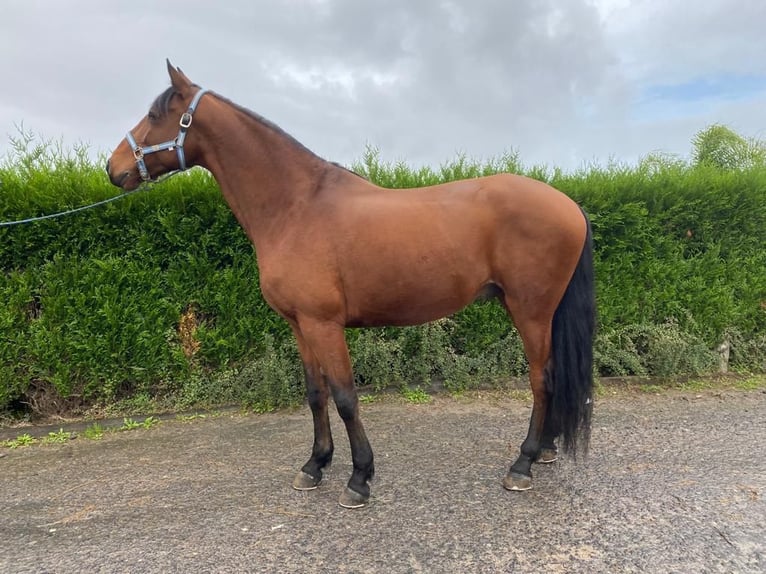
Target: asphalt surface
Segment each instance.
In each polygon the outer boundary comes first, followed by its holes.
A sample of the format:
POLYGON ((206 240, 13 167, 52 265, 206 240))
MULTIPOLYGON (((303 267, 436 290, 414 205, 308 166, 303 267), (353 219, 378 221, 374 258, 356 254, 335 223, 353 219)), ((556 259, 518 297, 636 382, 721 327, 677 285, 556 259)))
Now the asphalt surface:
POLYGON ((187 423, 170 421, 152 429, 110 434, 99 441, 77 439, 63 445, 38 446, 0 452, 0 573, 197 572, 567 572, 766 573, 766 394, 762 391, 646 394, 623 391, 596 402, 591 453, 586 461, 561 460, 550 466, 535 466, 534 490, 523 493, 505 492, 500 483, 523 438, 531 404, 494 394, 455 399, 444 397, 422 406, 389 399, 363 406, 363 418, 375 453, 377 474, 370 507, 346 511, 336 504, 351 470, 349 450, 339 418, 333 417, 337 457, 319 490, 305 493, 291 490, 291 481, 311 449, 311 418, 308 409, 263 415, 228 415, 187 423))

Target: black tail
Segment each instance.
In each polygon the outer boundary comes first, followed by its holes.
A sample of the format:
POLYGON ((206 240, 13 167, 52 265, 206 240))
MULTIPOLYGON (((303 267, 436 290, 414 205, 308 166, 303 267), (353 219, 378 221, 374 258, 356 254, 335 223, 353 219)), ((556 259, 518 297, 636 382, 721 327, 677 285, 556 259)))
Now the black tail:
POLYGON ((563 438, 562 443, 563 450, 574 455, 578 447, 587 452, 590 435, 592 404, 593 372, 593 345, 596 311, 591 226, 585 214, 587 225, 586 239, 580 259, 563 297, 554 315, 552 327, 552 340, 551 361, 548 371, 548 388, 553 391, 547 417, 552 417, 553 426, 563 438))

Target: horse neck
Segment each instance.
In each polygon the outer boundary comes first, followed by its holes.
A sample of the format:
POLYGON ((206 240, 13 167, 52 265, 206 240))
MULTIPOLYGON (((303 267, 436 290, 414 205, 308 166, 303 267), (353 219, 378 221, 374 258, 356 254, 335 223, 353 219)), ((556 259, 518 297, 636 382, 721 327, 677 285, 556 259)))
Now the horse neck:
POLYGON ((211 100, 216 106, 215 113, 206 114, 206 121, 195 123, 204 139, 202 157, 197 163, 212 173, 219 185, 223 195, 237 219, 258 251, 267 249, 272 239, 277 239, 292 209, 311 200, 331 165, 314 154, 279 129, 221 99, 211 100))

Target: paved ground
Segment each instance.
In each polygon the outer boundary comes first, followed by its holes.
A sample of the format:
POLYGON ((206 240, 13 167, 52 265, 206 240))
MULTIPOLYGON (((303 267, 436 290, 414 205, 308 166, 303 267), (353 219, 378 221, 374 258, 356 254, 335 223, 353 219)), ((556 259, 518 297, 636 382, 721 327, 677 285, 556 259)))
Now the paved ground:
POLYGON ((153 429, 109 435, 100 441, 77 439, 67 444, 1 451, 0 466, 0 571, 4 573, 49 572, 388 572, 680 572, 766 572, 766 394, 762 391, 650 395, 622 392, 597 402, 591 454, 586 462, 562 461, 536 470, 534 491, 510 494, 499 485, 525 431, 531 405, 495 395, 458 399, 440 398, 428 405, 412 405, 390 400, 363 406, 365 423, 376 455, 377 475, 372 506, 359 511, 342 510, 335 502, 350 473, 350 455, 336 417, 336 463, 319 490, 308 493, 293 492, 289 484, 309 451, 311 422, 308 410, 264 415, 229 415, 192 423, 170 422, 153 429))

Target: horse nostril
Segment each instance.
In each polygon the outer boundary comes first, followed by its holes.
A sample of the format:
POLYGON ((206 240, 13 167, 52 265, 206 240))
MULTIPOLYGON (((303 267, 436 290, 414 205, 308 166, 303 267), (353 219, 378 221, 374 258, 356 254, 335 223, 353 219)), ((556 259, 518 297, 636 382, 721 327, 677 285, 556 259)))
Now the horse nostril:
POLYGON ((107 174, 110 174, 110 160, 107 160, 106 165, 106 170, 107 174))

